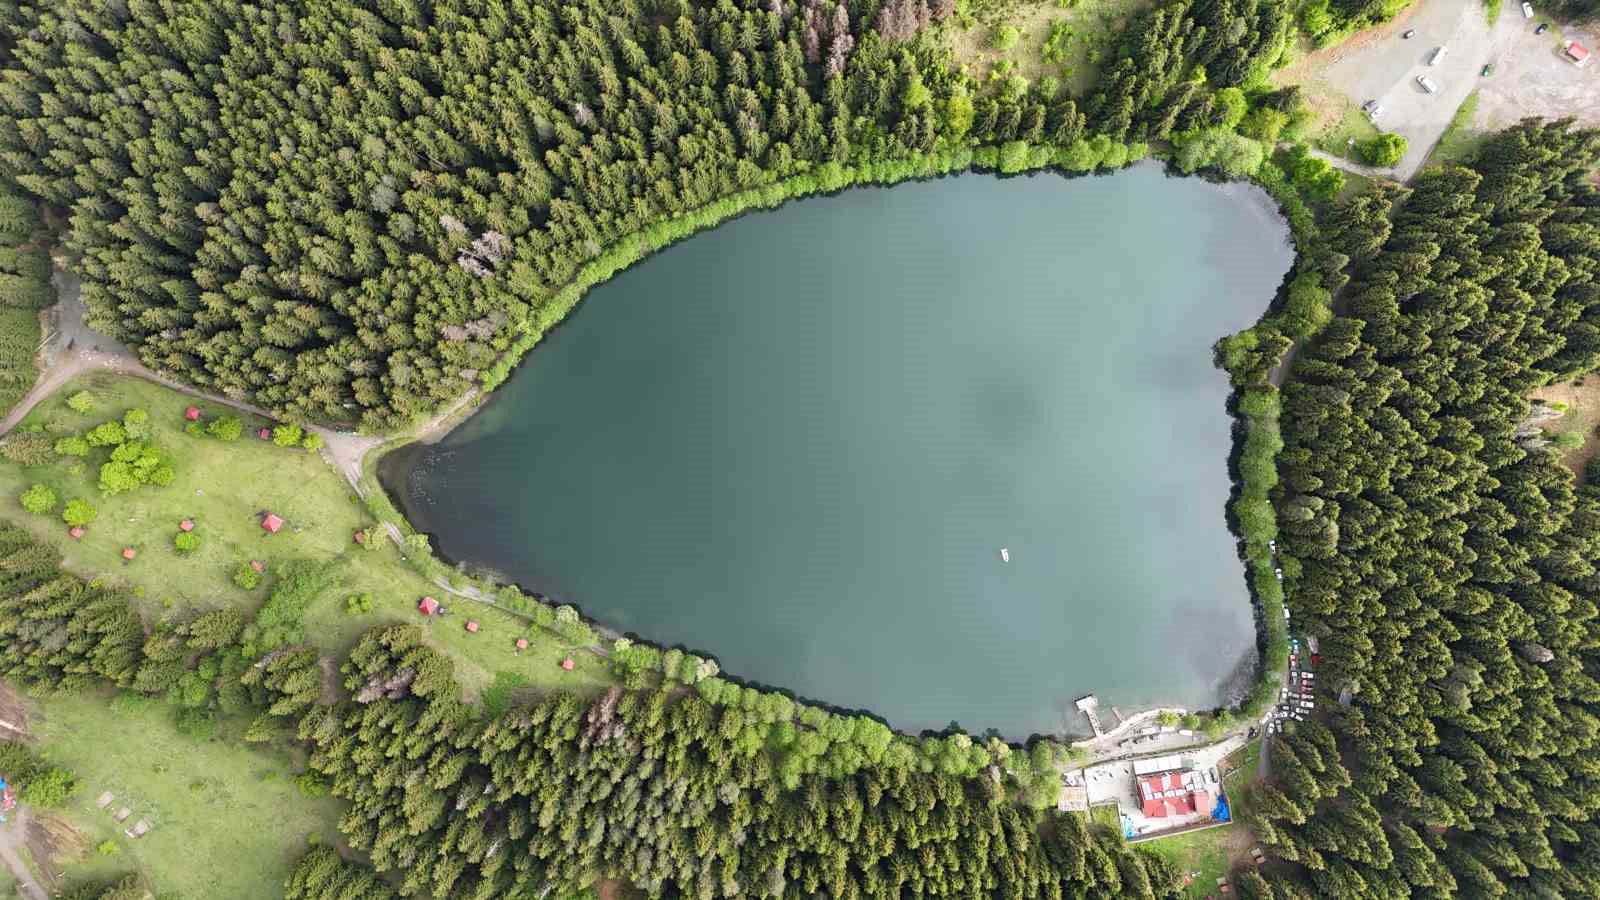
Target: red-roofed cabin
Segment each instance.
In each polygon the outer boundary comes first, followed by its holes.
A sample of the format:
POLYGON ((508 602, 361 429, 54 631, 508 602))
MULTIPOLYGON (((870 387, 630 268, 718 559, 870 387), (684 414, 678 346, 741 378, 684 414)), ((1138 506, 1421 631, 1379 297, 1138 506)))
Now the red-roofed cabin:
POLYGON ((474 620, 470 620, 465 623, 465 630, 471 633, 477 633, 480 629, 479 623, 474 620))
POLYGON ((563 670, 568 671, 572 671, 575 666, 575 661, 570 657, 563 659, 560 665, 563 670))
POLYGON ((192 406, 188 406, 185 412, 185 418, 189 421, 199 421, 201 417, 201 412, 198 407, 192 406))
POLYGON ((268 513, 262 520, 261 525, 267 532, 275 534, 280 530, 285 521, 273 513, 268 513))
POLYGON ((181 521, 179 525, 180 530, 184 532, 192 532, 196 526, 192 520, 186 519, 181 521))
POLYGON ((126 560, 131 560, 135 558, 136 553, 135 548, 127 547, 122 550, 121 556, 126 560))
POLYGON ((75 539, 81 539, 85 533, 85 529, 80 526, 75 526, 68 530, 69 536, 75 539))
POLYGON ((272 436, 270 429, 266 428, 260 428, 257 433, 258 438, 262 440, 270 440, 272 436))
POLYGON ((1570 61, 1581 68, 1587 65, 1590 57, 1590 51, 1580 43, 1576 41, 1570 41, 1566 47, 1565 52, 1570 61))
POLYGON ((515 642, 515 648, 519 651, 528 649, 529 643, 525 638, 518 638, 515 642))
POLYGON ((437 611, 439 607, 438 601, 431 597, 425 597, 418 603, 418 609, 423 615, 428 616, 434 615, 437 611))

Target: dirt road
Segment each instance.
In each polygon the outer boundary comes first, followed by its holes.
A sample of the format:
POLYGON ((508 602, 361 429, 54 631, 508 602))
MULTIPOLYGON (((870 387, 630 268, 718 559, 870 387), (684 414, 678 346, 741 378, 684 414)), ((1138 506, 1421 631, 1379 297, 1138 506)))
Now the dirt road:
POLYGON ((34 879, 22 856, 28 822, 26 810, 18 805, 8 821, 0 826, 0 860, 16 881, 19 894, 27 900, 47 900, 48 894, 34 879))

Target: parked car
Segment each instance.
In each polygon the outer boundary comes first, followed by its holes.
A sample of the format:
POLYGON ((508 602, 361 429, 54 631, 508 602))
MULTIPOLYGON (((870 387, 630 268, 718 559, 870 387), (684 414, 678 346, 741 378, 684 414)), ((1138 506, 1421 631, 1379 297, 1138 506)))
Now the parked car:
POLYGON ((1418 75, 1416 79, 1417 83, 1429 94, 1438 93, 1439 87, 1432 79, 1425 75, 1418 75))
POLYGON ((1494 68, 1492 62, 1484 65, 1480 73, 1482 77, 1489 77, 1492 73, 1494 68))
POLYGON ((1534 17, 1534 12, 1532 4, 1526 0, 1520 5, 1525 19, 1530 19, 1534 17))
POLYGON ((1369 117, 1368 119, 1377 120, 1384 110, 1384 107, 1376 100, 1368 100, 1362 107, 1369 117))
POLYGON ((1427 64, 1430 66, 1436 66, 1446 57, 1448 50, 1447 45, 1441 45, 1434 50, 1429 59, 1427 64))
POLYGON ((1541 23, 1535 30, 1535 35, 1542 35, 1548 31, 1549 27, 1548 23, 1541 23))
POLYGON ((1412 38, 1415 34, 1415 29, 1409 29, 1401 34, 1402 39, 1408 39, 1412 38))

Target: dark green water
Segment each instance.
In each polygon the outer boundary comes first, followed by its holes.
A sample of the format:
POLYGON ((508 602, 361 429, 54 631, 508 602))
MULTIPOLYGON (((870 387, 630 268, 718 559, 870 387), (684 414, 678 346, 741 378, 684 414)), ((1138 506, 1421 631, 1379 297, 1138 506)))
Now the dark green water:
POLYGON ((1241 564, 1224 521, 1231 442, 1226 377, 1212 366, 1211 344, 1259 318, 1292 260, 1285 225, 1259 189, 1172 178, 1149 166, 1098 179, 961 177, 814 199, 738 220, 658 254, 594 291, 478 414, 438 445, 390 459, 386 480, 448 557, 483 564, 621 630, 715 654, 725 671, 840 706, 869 708, 903 730, 959 723, 1012 736, 1085 729, 1070 701, 1088 691, 1124 710, 1155 703, 1212 706, 1254 655, 1254 626, 1241 564))

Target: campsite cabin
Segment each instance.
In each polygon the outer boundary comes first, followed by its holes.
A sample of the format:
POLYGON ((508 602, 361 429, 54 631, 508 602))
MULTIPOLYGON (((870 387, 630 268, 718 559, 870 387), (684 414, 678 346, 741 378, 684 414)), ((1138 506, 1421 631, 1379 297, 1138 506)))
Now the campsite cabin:
POLYGON ((263 518, 261 524, 263 529, 272 534, 276 534, 284 524, 284 520, 274 514, 269 512, 263 518))
POLYGON ((1565 54, 1569 61, 1581 68, 1586 66, 1590 57, 1590 50, 1577 41, 1571 41, 1566 45, 1565 54))
POLYGON ((418 605, 419 612, 425 616, 432 616, 439 610, 439 604, 432 596, 422 598, 418 605))
POLYGON ((475 620, 468 620, 465 624, 465 630, 470 633, 478 633, 480 629, 479 623, 475 620))

